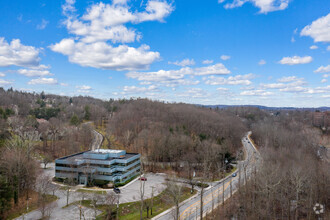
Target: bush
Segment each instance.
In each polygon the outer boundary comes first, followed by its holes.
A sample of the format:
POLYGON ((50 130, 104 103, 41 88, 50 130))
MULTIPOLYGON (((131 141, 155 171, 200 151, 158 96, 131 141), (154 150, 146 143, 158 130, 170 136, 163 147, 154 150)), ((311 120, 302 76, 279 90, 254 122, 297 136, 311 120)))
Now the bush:
POLYGON ((115 186, 118 187, 126 185, 128 183, 140 175, 141 174, 138 174, 134 176, 122 183, 116 183, 115 186))
POLYGON ((103 187, 103 186, 108 184, 110 181, 102 180, 94 180, 93 182, 95 186, 103 187))

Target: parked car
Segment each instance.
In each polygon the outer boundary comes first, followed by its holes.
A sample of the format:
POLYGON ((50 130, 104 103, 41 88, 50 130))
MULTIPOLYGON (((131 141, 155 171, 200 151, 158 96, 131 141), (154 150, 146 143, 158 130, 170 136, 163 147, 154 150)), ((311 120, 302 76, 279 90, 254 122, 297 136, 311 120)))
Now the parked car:
POLYGON ((143 181, 147 181, 147 178, 145 177, 140 177, 139 180, 143 181))
POLYGON ((232 176, 232 177, 236 177, 237 175, 237 173, 233 173, 232 176))
POLYGON ((120 194, 120 189, 115 187, 113 190, 116 194, 120 194))

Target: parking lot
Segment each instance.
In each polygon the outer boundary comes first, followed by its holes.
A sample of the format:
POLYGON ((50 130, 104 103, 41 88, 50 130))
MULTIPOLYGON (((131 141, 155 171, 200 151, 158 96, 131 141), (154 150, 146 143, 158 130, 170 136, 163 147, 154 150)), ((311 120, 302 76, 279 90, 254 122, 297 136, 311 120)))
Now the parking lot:
MULTIPOLYGON (((148 181, 141 181, 136 179, 126 185, 127 186, 120 187, 119 202, 122 203, 132 202, 140 200, 140 189, 141 183, 144 183, 144 199, 151 198, 153 192, 155 196, 162 192, 166 188, 165 183, 165 174, 157 174, 149 173, 144 176, 148 181)), ((61 208, 66 205, 66 197, 62 190, 58 190, 55 194, 60 198, 52 204, 56 207, 52 210, 52 214, 50 219, 79 219, 80 209, 76 206, 72 205, 65 208, 61 208)), ((27 213, 24 217, 24 219, 39 219, 41 216, 40 212, 36 210, 27 213)), ((69 203, 81 200, 81 193, 74 191, 72 191, 70 196, 69 203)), ((51 176, 54 176, 54 163, 50 163, 52 164, 47 165, 47 169, 43 169, 44 173, 51 176)), ((93 219, 94 215, 94 210, 86 208, 82 208, 84 209, 85 219, 93 219)), ((92 192, 87 194, 86 199, 94 194, 92 192)), ((82 187, 74 187, 74 190, 81 188, 82 187)), ((113 191, 113 189, 108 189, 104 191, 113 191)), ((23 219, 23 216, 21 216, 16 219, 23 219)), ((53 194, 50 191, 49 194, 53 194)), ((105 189, 100 189, 103 191, 105 189)))

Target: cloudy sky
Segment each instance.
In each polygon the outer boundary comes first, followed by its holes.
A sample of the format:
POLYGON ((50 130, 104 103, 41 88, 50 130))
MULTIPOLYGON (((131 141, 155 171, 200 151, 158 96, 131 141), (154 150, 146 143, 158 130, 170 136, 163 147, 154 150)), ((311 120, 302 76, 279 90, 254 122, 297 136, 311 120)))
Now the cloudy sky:
POLYGON ((64 95, 87 95, 104 99, 114 98, 145 97, 157 100, 204 104, 257 104, 269 106, 284 106, 307 107, 330 106, 330 0, 209 0, 108 0, 101 1, 49 0, 30 1, 22 0, 1 0, 0 8, 0 87, 20 90, 52 93, 64 95))

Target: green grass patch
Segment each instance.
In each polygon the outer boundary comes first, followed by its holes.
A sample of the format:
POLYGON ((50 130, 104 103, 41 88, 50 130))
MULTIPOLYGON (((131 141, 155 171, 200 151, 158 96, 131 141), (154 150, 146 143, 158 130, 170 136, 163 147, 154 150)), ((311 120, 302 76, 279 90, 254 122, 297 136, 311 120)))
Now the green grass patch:
MULTIPOLYGON (((27 212, 26 206, 22 207, 20 210, 15 211, 15 212, 8 215, 7 218, 9 220, 17 218, 22 215, 35 210, 39 207, 38 206, 36 202, 34 203, 29 204, 29 208, 27 212)), ((57 200, 58 198, 57 196, 53 195, 46 195, 47 197, 47 203, 50 203, 57 200)))
POLYGON ((225 174, 226 177, 230 175, 236 171, 237 169, 237 167, 233 167, 230 172, 225 174))
POLYGON ((93 190, 83 189, 79 189, 75 191, 78 192, 82 192, 89 193, 100 194, 104 194, 108 193, 104 190, 93 190))
MULTIPOLYGON (((152 217, 149 209, 149 218, 147 218, 147 212, 146 205, 144 205, 143 215, 143 219, 150 219, 163 212, 167 210, 173 206, 173 204, 169 203, 167 199, 166 190, 161 193, 153 198, 153 213, 152 217)), ((131 220, 140 219, 140 201, 135 202, 125 203, 119 205, 119 219, 122 220, 131 220)), ((197 193, 196 189, 192 194, 189 187, 185 187, 184 186, 182 195, 180 200, 181 202, 189 198, 197 193)), ((98 205, 97 208, 103 212, 103 213, 98 216, 97 219, 104 219, 106 207, 106 205, 98 205)), ((87 206, 85 207, 93 208, 90 200, 83 200, 85 201, 81 201, 82 205, 87 206)), ((151 204, 151 199, 152 198, 144 200, 145 204, 151 204)), ((114 205, 114 210, 116 209, 116 205, 114 205)), ((75 202, 77 203, 80 202, 80 201, 75 202)))

